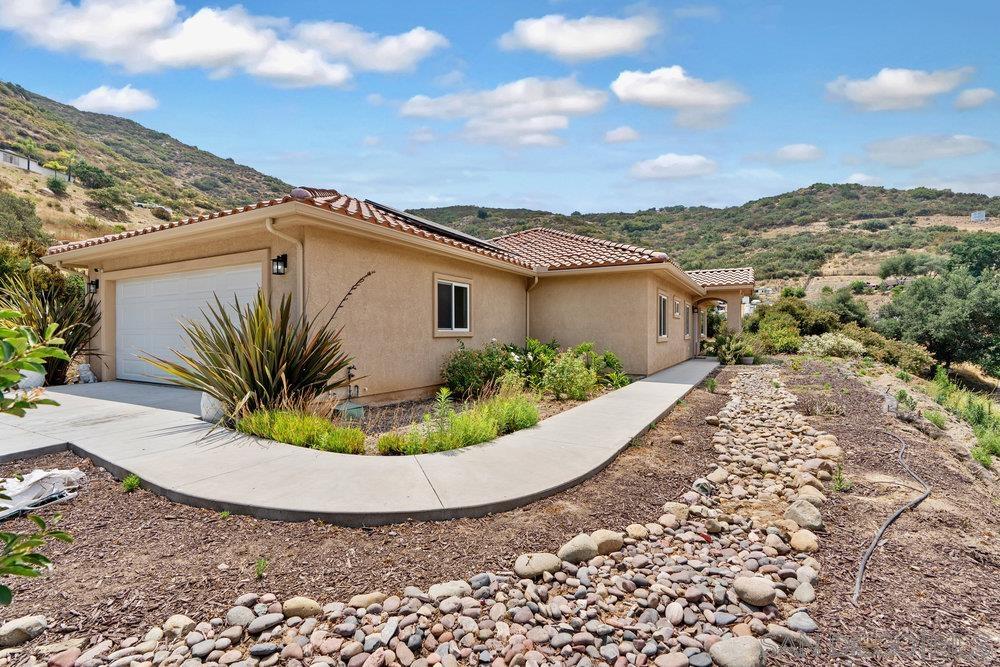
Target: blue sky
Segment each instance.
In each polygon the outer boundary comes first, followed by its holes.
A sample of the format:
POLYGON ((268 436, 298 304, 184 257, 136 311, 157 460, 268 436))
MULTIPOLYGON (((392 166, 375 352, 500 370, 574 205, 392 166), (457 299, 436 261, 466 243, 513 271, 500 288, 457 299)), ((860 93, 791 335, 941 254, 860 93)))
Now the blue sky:
POLYGON ((677 204, 730 205, 817 182, 859 182, 897 187, 928 185, 1000 195, 1000 51, 994 29, 1000 22, 1000 2, 716 2, 412 2, 256 2, 208 4, 170 0, 0 0, 0 77, 61 101, 121 115, 295 184, 330 187, 404 208, 465 203, 572 211, 626 211, 677 204))

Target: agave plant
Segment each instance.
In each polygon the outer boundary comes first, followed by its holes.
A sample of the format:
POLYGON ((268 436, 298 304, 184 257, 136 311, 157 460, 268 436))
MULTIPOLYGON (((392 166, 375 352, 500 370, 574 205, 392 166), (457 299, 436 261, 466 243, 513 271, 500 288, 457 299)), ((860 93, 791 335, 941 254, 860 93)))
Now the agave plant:
POLYGON ((292 316, 290 296, 283 297, 276 311, 272 309, 269 298, 259 291, 253 300, 242 305, 236 300, 232 306, 224 305, 216 296, 214 305, 209 305, 203 321, 188 321, 181 324, 191 349, 190 354, 171 349, 177 361, 140 354, 140 358, 167 374, 166 380, 172 384, 206 393, 222 404, 230 422, 255 411, 307 404, 323 394, 345 386, 348 382, 345 372, 353 360, 343 349, 341 330, 333 328, 332 323, 336 310, 328 318, 292 316))
POLYGON ((0 287, 0 308, 17 311, 22 314, 21 323, 31 329, 39 338, 45 338, 52 325, 56 325, 54 336, 64 340, 62 348, 67 358, 50 359, 45 368, 47 386, 65 384, 71 360, 79 355, 93 352, 88 346, 99 328, 100 318, 99 304, 90 296, 86 294, 82 286, 60 274, 46 272, 40 273, 33 272, 22 275, 9 275, 0 287))

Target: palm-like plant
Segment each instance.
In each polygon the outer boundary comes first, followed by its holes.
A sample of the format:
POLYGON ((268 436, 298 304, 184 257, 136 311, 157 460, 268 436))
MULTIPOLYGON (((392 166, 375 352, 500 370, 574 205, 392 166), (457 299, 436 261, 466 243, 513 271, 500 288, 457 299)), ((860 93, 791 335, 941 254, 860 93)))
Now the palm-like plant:
POLYGON ((90 352, 89 344, 99 329, 100 317, 99 304, 87 294, 81 285, 59 273, 44 271, 8 276, 0 287, 0 307, 22 313, 22 324, 30 328, 38 337, 43 338, 53 325, 57 325, 55 329, 55 336, 64 340, 62 347, 68 358, 51 359, 45 366, 46 385, 65 384, 71 360, 79 355, 90 352))
POLYGON ((205 321, 186 321, 181 325, 192 350, 189 354, 173 350, 177 361, 142 355, 141 358, 167 374, 167 382, 206 393, 222 404, 230 422, 257 410, 276 409, 290 405, 304 405, 323 394, 345 386, 348 381, 344 373, 353 359, 344 352, 340 330, 331 327, 336 310, 329 318, 292 316, 290 297, 283 297, 275 313, 267 296, 259 291, 254 300, 242 305, 236 300, 232 306, 225 306, 217 297, 204 313, 205 321))

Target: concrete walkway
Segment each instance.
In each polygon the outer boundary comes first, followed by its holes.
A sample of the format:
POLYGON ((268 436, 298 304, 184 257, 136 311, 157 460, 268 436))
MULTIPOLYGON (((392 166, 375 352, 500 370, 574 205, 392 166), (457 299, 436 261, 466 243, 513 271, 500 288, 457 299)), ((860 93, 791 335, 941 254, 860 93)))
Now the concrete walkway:
POLYGON ((48 393, 61 406, 39 408, 24 418, 0 417, 0 462, 68 449, 91 459, 120 478, 132 472, 141 478, 145 487, 172 500, 192 505, 277 520, 319 519, 342 525, 382 525, 411 519, 436 520, 483 515, 518 507, 575 485, 602 470, 615 456, 716 368, 714 360, 690 360, 547 419, 535 427, 506 435, 492 442, 449 452, 400 457, 356 456, 329 453, 262 440, 211 427, 197 418, 199 395, 179 388, 124 382, 113 382, 52 388, 48 393))

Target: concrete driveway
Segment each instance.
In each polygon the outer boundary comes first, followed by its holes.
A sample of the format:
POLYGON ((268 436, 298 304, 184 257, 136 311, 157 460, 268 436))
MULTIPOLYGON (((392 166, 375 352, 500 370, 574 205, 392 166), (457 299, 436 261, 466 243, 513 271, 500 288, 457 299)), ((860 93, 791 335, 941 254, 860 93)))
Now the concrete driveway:
POLYGON ((199 419, 199 394, 167 386, 127 382, 111 382, 53 388, 48 392, 61 406, 36 409, 24 418, 0 417, 0 462, 68 449, 103 466, 120 478, 132 472, 141 478, 144 487, 180 503, 278 520, 318 519, 345 525, 379 525, 412 519, 435 520, 482 515, 515 508, 573 486, 602 470, 617 454, 718 366, 713 360, 690 360, 544 420, 538 425, 483 444, 449 452, 397 457, 342 455, 259 439, 212 427, 199 419))

